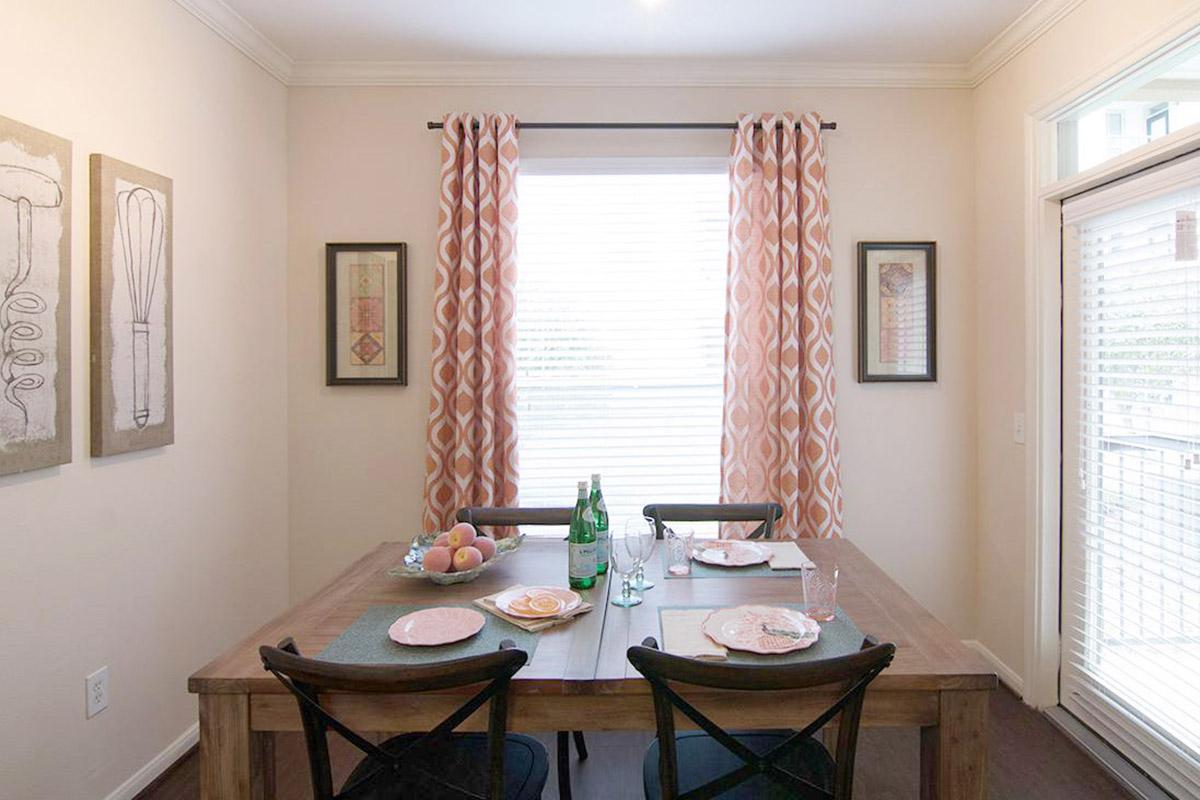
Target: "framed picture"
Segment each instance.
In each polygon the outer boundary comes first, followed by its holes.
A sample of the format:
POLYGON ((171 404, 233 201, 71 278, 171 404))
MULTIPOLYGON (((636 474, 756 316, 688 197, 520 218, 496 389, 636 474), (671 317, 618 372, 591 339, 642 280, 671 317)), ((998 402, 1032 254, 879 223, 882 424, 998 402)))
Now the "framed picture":
POLYGON ((326 244, 327 314, 327 385, 383 384, 406 385, 406 243, 401 243, 326 244))
POLYGON ((174 443, 173 348, 173 185, 171 179, 101 154, 93 154, 90 159, 91 289, 91 452, 95 458, 165 446, 174 443))
POLYGON ((0 475, 9 475, 71 462, 71 339, 70 320, 71 184, 72 146, 70 141, 0 116, 0 475))
POLYGON ((858 247, 858 382, 936 381, 935 267, 936 263, 936 242, 859 242, 858 247))

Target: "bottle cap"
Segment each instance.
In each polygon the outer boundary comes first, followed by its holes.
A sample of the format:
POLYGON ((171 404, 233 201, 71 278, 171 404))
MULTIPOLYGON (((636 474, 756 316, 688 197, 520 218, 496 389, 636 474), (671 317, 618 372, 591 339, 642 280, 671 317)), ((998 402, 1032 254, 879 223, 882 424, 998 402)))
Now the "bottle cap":
POLYGON ((591 476, 591 480, 593 484, 599 484, 601 477, 600 473, 593 473, 591 476))
POLYGON ((578 481, 577 487, 580 491, 587 490, 587 481, 578 481))

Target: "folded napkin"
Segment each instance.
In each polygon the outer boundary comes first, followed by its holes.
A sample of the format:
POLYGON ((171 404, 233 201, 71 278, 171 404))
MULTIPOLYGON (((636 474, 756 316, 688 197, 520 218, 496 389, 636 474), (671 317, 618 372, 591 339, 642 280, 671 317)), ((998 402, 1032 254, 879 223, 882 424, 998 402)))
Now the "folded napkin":
POLYGON ((491 595, 473 600, 474 604, 500 618, 529 632, 539 632, 570 621, 576 617, 593 609, 594 605, 585 600, 575 609, 563 615, 550 618, 528 619, 512 616, 501 611, 496 605, 495 599, 509 590, 526 588, 515 584, 491 595))
POLYGON ((773 552, 769 562, 770 569, 795 569, 812 568, 816 565, 805 555, 796 542, 792 541, 762 541, 756 542, 767 547, 773 552))
POLYGON ((713 609, 689 609, 664 609, 660 611, 664 651, 678 656, 714 660, 725 660, 728 655, 727 649, 704 634, 701 627, 713 609))

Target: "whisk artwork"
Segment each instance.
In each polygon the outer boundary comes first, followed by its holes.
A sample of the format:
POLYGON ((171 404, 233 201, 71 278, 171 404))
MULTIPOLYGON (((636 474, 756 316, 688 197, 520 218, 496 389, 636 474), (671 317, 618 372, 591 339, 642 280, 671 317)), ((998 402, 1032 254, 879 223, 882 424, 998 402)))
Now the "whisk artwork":
POLYGON ((0 476, 66 463, 71 460, 69 287, 70 283, 70 194, 71 142, 0 116, 0 376, 0 476))
POLYGON ((171 260, 171 224, 172 180, 102 155, 91 156, 92 269, 92 455, 104 456, 173 444, 171 260))

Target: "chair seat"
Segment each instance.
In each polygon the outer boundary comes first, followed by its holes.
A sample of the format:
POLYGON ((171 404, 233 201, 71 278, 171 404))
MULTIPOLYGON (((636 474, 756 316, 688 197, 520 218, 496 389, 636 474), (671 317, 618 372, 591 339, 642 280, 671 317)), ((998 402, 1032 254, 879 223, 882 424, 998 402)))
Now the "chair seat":
MULTIPOLYGON (((413 763, 448 783, 485 797, 489 795, 489 765, 487 736, 483 733, 452 734, 443 745, 423 746, 421 752, 413 754, 413 763)), ((506 735, 504 776, 506 800, 534 800, 540 798, 548 776, 549 764, 546 750, 537 740, 525 735, 510 733, 506 735)), ((452 797, 444 787, 433 781, 420 771, 411 768, 399 776, 384 768, 353 793, 341 796, 355 800, 399 800, 452 797)), ((412 733, 393 737, 379 746, 386 751, 396 753, 403 750, 423 734, 412 733)), ((346 781, 343 791, 377 768, 377 764, 365 758, 352 772, 346 781)))
MULTIPOLYGON (((744 762, 703 731, 680 733, 676 737, 679 794, 685 793, 744 766, 744 762)), ((831 792, 834 784, 835 764, 826 748, 810 736, 798 744, 775 763, 792 774, 831 792)), ((784 785, 762 775, 757 775, 718 796, 723 800, 789 800, 797 795, 784 785)), ((783 742, 791 735, 791 731, 730 732, 734 738, 757 754, 764 754, 783 742)), ((644 792, 647 800, 659 800, 661 793, 659 774, 659 746, 657 738, 646 751, 643 767, 644 792)))

